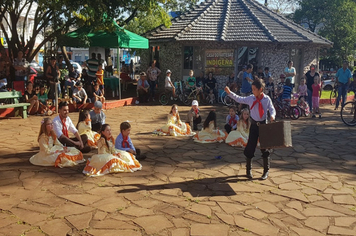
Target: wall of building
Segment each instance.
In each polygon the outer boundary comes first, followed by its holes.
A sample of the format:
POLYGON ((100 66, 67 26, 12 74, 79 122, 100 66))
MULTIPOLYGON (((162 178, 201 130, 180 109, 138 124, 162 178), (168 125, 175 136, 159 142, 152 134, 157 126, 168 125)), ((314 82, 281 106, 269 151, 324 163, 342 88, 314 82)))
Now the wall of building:
MULTIPOLYGON (((296 66, 297 73, 296 80, 296 85, 299 84, 299 79, 308 71, 311 64, 317 64, 318 60, 318 48, 313 45, 308 46, 302 45, 281 45, 241 45, 229 43, 207 42, 198 44, 191 43, 176 42, 172 43, 152 44, 149 46, 160 46, 159 59, 160 68, 163 72, 160 77, 160 86, 163 87, 164 81, 164 74, 167 69, 172 70, 172 80, 175 81, 183 79, 183 77, 188 75, 189 70, 183 70, 183 50, 184 46, 194 46, 194 70, 196 77, 200 72, 200 71, 205 69, 205 51, 208 49, 237 49, 243 46, 258 47, 259 51, 257 61, 257 65, 263 67, 269 67, 273 77, 279 80, 279 75, 283 73, 288 61, 293 60, 296 66)), ((151 59, 149 49, 141 57, 141 69, 147 69, 151 59)), ((213 76, 218 80, 218 88, 222 90, 226 83, 229 74, 224 75, 217 75, 213 76)))

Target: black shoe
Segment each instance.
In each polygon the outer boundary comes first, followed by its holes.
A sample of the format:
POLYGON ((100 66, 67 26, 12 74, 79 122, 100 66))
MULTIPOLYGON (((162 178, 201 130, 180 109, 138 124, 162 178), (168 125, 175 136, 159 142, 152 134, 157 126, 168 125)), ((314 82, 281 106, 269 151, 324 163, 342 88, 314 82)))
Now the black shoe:
POLYGON ((140 160, 144 160, 148 157, 145 155, 139 155, 135 157, 137 158, 135 159, 140 160))
POLYGON ((252 169, 252 158, 246 158, 246 176, 248 179, 252 179, 253 177, 251 169, 252 169))
POLYGON ((312 118, 316 118, 315 113, 314 115, 313 113, 312 118))
POLYGON ((246 176, 248 179, 252 179, 253 177, 251 169, 247 170, 246 171, 246 176))
POLYGON ((322 117, 321 113, 320 115, 319 113, 319 119, 323 118, 322 117))
POLYGON ((266 180, 268 178, 270 166, 270 158, 268 155, 267 157, 263 157, 263 163, 264 171, 262 176, 261 177, 262 180, 266 180))

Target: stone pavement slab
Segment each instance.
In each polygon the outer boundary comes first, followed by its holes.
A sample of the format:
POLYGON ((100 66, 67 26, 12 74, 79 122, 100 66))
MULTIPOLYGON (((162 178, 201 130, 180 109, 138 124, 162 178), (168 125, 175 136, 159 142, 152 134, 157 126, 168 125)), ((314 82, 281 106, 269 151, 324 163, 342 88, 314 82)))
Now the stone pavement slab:
MULTIPOLYGON (((190 137, 167 137, 151 135, 153 130, 165 124, 169 106, 127 106, 105 111, 114 136, 118 135, 120 122, 130 120, 132 126, 131 137, 136 147, 140 148, 149 157, 142 162, 143 170, 138 172, 111 174, 95 178, 86 177, 81 173, 86 163, 70 168, 60 168, 33 166, 28 161, 31 156, 38 152, 37 134, 42 117, 32 116, 28 119, 0 119, 2 135, 13 138, 0 142, 0 235, 117 235, 140 236, 157 235, 161 236, 210 235, 244 236, 253 235, 303 236, 308 235, 355 235, 356 230, 355 191, 356 159, 354 145, 354 129, 343 125, 331 106, 322 107, 324 115, 322 120, 303 118, 292 121, 293 148, 277 149, 273 152, 269 179, 262 181, 258 179, 263 170, 259 150, 255 154, 252 172, 257 177, 250 182, 245 176, 245 160, 242 149, 231 147, 224 143, 200 144, 193 142, 190 137), (222 160, 214 159, 218 155, 222 155, 222 160)), ((217 111, 217 124, 222 129, 227 114, 225 106, 201 106, 201 113, 204 119, 212 108, 217 111)), ((183 120, 190 107, 179 106, 180 114, 183 120)), ((73 112, 70 116, 75 124, 79 115, 73 112)), ((88 159, 95 151, 83 156, 88 159)))

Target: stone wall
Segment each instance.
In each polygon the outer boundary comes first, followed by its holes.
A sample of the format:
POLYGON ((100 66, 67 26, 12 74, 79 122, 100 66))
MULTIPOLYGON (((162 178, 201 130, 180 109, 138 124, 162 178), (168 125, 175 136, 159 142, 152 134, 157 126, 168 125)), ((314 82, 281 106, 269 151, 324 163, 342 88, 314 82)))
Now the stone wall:
MULTIPOLYGON (((230 43, 212 42, 205 42, 201 43, 197 42, 173 42, 169 43, 152 44, 149 46, 160 46, 159 57, 160 68, 162 71, 159 82, 159 87, 163 89, 164 85, 165 71, 169 68, 172 72, 172 81, 176 81, 181 80, 184 76, 188 75, 188 70, 183 70, 183 46, 194 46, 194 69, 195 75, 196 77, 203 68, 204 71, 205 61, 205 51, 208 49, 237 49, 242 46, 259 47, 260 53, 259 51, 260 58, 258 58, 258 67, 269 67, 272 75, 278 82, 279 78, 279 75, 283 73, 288 61, 292 59, 295 60, 299 60, 301 65, 297 68, 296 84, 299 84, 299 79, 308 71, 311 64, 317 64, 318 58, 318 48, 314 45, 307 46, 303 45, 293 45, 293 48, 299 49, 300 54, 296 55, 291 55, 291 45, 285 45, 281 44, 275 45, 242 45, 230 43), (300 68, 304 68, 300 72, 300 68)), ((148 68, 150 59, 149 56, 149 49, 143 54, 141 56, 141 68, 145 70, 148 68)), ((223 89, 226 84, 228 75, 214 75, 218 82, 218 88, 223 89)))

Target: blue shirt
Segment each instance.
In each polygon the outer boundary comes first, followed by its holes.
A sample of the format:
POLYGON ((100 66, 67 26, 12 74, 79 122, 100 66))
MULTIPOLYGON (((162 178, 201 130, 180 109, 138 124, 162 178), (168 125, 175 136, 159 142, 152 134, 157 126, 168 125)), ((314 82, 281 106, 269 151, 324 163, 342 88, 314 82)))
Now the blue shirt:
MULTIPOLYGON (((235 114, 235 118, 234 116, 236 123, 232 124, 232 129, 236 129, 237 127, 237 121, 239 120, 239 116, 235 114)), ((230 113, 226 118, 226 124, 229 124, 230 126, 229 122, 231 118, 230 113)))
POLYGON ((241 92, 244 93, 250 93, 252 90, 251 83, 246 79, 249 78, 252 80, 252 74, 250 73, 244 72, 243 75, 242 85, 241 92))
MULTIPOLYGON (((266 120, 267 115, 267 111, 269 111, 272 118, 275 119, 276 113, 275 109, 269 96, 264 94, 264 96, 261 101, 263 109, 264 109, 264 113, 262 117, 260 117, 258 107, 259 107, 258 102, 251 110, 251 118, 256 121, 261 121, 266 120)), ((230 97, 239 103, 247 104, 251 107, 256 99, 257 98, 253 95, 247 96, 248 97, 243 97, 239 96, 232 92, 229 95, 230 97)))
POLYGON ((291 99, 292 87, 288 86, 289 85, 285 85, 284 84, 283 89, 282 99, 291 99))
POLYGON ((343 70, 343 68, 341 68, 337 71, 336 76, 338 79, 338 81, 344 84, 348 83, 348 80, 353 77, 352 76, 351 72, 347 67, 346 70, 343 70))
POLYGON ((121 150, 125 151, 129 151, 131 149, 135 151, 136 151, 135 147, 134 147, 132 142, 130 136, 128 136, 128 140, 127 140, 129 144, 129 147, 126 147, 127 144, 126 143, 124 148, 122 145, 123 139, 122 133, 120 133, 117 137, 115 143, 115 148, 121 150))

